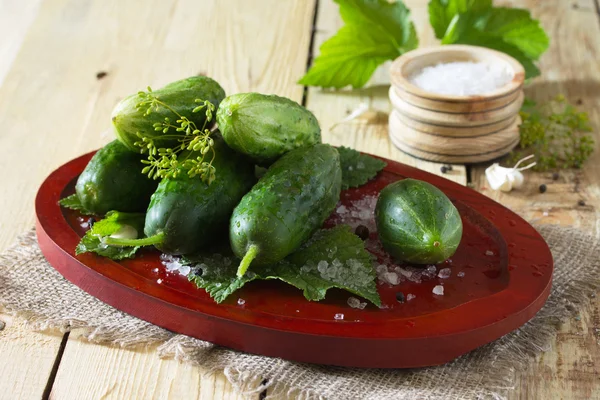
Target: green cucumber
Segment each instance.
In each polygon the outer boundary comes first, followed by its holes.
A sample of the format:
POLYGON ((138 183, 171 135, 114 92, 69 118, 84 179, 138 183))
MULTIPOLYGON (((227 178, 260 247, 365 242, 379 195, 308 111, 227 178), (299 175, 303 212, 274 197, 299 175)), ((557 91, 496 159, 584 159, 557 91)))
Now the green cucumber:
POLYGON ((376 221, 379 238, 383 246, 389 254, 401 261, 422 264, 440 263, 452 256, 458 247, 462 237, 463 226, 458 210, 443 192, 429 183, 413 179, 406 179, 390 184, 381 191, 375 210, 376 221))
POLYGON ((199 251, 220 237, 219 233, 226 233, 229 219, 234 208, 256 181, 254 174, 254 165, 244 156, 229 149, 220 137, 214 135, 216 155, 212 165, 216 168, 216 179, 209 185, 203 182, 199 176, 190 178, 184 171, 175 178, 163 179, 153 195, 147 211, 144 229, 146 238, 129 240, 107 238, 105 243, 109 245, 136 246, 153 245, 164 253, 173 254, 189 254, 199 251))
POLYGON ((327 144, 319 144, 308 147, 303 147, 289 152, 273 164, 249 193, 245 195, 235 209, 231 218, 229 231, 231 247, 236 256, 243 258, 237 273, 240 277, 245 273, 251 263, 258 265, 272 264, 278 262, 297 249, 319 228, 330 215, 340 198, 341 186, 341 172, 339 155, 336 149, 327 144))
POLYGON ((157 182, 140 173, 143 167, 141 155, 130 151, 119 141, 115 140, 96 152, 79 177, 75 188, 77 196, 82 206, 87 210, 96 214, 104 214, 112 210, 116 210, 124 212, 143 212, 148 206, 152 194, 157 186, 157 182))
POLYGON ((217 112, 217 122, 224 139, 231 148, 248 156, 261 165, 269 165, 285 153, 296 148, 313 145, 321 142, 320 128, 317 120, 311 112, 297 103, 285 97, 255 93, 243 93, 229 96, 223 100, 217 112))
POLYGON ((140 148, 133 143, 140 141, 138 133, 146 138, 154 140, 156 148, 165 147, 171 147, 178 144, 177 139, 186 133, 177 131, 175 135, 172 129, 167 135, 161 130, 155 130, 154 123, 164 123, 166 118, 170 119, 172 124, 179 125, 175 122, 179 119, 178 114, 187 118, 196 124, 199 130, 206 121, 206 115, 204 111, 194 113, 192 110, 199 105, 195 99, 208 100, 217 108, 226 95, 223 89, 214 79, 203 76, 195 76, 189 78, 173 82, 160 89, 152 91, 151 94, 170 107, 152 107, 150 114, 145 114, 147 107, 136 107, 144 99, 144 95, 139 93, 128 96, 117 104, 112 113, 112 121, 115 134, 121 142, 133 151, 139 152, 140 148))

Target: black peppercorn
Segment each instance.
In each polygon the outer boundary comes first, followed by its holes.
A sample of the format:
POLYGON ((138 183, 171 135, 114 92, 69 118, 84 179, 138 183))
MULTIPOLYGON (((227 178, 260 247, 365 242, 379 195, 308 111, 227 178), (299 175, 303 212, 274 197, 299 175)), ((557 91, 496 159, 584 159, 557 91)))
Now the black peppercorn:
POLYGON ((556 181, 557 180, 558 180, 560 176, 558 172, 554 172, 552 175, 552 179, 556 181))
POLYGON ((358 225, 355 230, 355 234, 361 238, 363 240, 365 240, 369 238, 369 230, 366 226, 362 225, 358 225))
POLYGON ((403 293, 404 292, 397 292, 396 294, 396 298, 399 303, 404 303, 405 301, 405 297, 403 293))
POLYGON ((539 187, 539 192, 541 193, 545 193, 547 189, 547 186, 545 184, 541 184, 539 187))
POLYGON ((443 174, 444 174, 448 172, 448 170, 447 166, 442 166, 440 169, 443 174))
POLYGON ((100 80, 107 76, 108 74, 108 73, 104 71, 101 71, 97 73, 96 76, 97 79, 100 80))
POLYGON ((93 217, 91 217, 87 220, 87 224, 90 229, 91 229, 96 221, 93 217))
POLYGON ((579 206, 585 206, 586 204, 584 200, 579 200, 578 203, 579 206))

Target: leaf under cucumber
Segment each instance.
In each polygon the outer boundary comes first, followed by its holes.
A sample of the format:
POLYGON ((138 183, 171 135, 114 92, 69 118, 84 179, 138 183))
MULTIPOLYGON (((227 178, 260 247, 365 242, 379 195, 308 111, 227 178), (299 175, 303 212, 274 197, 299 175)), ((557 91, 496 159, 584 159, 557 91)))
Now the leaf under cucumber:
POLYGON ((66 208, 78 211, 84 215, 94 215, 94 213, 86 209, 82 204, 76 193, 59 200, 58 204, 63 207, 66 208))
POLYGON ((353 149, 342 146, 337 148, 340 156, 340 163, 342 171, 342 190, 359 187, 363 185, 376 176, 378 172, 382 170, 387 164, 381 160, 365 154, 363 154, 353 149))
POLYGON ((143 213, 127 213, 115 211, 111 211, 106 214, 106 218, 97 222, 86 233, 82 238, 75 250, 77 255, 88 252, 92 252, 105 257, 115 260, 119 260, 127 258, 132 258, 136 253, 140 246, 126 247, 116 246, 112 246, 106 243, 107 239, 121 231, 134 229, 136 233, 143 232, 145 216, 143 213))
POLYGON ((363 241, 351 231, 350 226, 339 225, 333 228, 319 231, 298 250, 275 265, 256 267, 240 278, 236 274, 239 260, 230 253, 194 256, 185 258, 184 262, 194 266, 189 278, 198 287, 205 290, 218 303, 223 302, 226 298, 249 282, 255 280, 278 279, 300 289, 307 300, 316 301, 324 299, 327 291, 332 288, 340 288, 362 297, 380 307, 381 302, 376 286, 376 275, 372 267, 372 255, 365 250, 363 241))

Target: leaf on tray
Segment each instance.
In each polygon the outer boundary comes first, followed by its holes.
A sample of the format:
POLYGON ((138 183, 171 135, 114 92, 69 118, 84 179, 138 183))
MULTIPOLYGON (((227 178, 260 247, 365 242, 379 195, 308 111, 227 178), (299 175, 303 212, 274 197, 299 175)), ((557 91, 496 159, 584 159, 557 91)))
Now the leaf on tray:
POLYGON ((363 185, 376 176, 378 172, 382 170, 387 164, 381 160, 368 155, 363 154, 353 149, 342 146, 337 149, 340 155, 340 159, 342 171, 342 189, 354 188, 363 185))
POLYGON ((84 215, 94 215, 94 213, 89 211, 82 205, 80 200, 76 193, 66 197, 62 199, 58 202, 60 206, 70 209, 78 211, 84 215))
POLYGON ((132 227, 138 232, 143 232, 145 214, 141 213, 127 213, 115 211, 109 211, 104 219, 97 222, 86 233, 82 238, 75 250, 77 255, 87 252, 92 252, 105 257, 115 260, 119 260, 127 258, 132 258, 141 246, 129 247, 123 247, 109 246, 103 243, 103 238, 114 234, 127 225, 132 227))
POLYGON ((198 287, 206 290, 217 303, 221 303, 230 295, 250 281, 261 279, 278 279, 302 290, 306 299, 313 301, 323 300, 329 288, 341 288, 370 301, 379 307, 381 303, 376 286, 376 276, 372 266, 372 256, 365 250, 363 241, 351 231, 350 226, 339 225, 331 229, 318 231, 305 245, 282 261, 272 266, 255 266, 239 279, 236 274, 239 260, 230 254, 205 256, 201 255, 187 258, 184 262, 195 265, 189 278, 198 287))

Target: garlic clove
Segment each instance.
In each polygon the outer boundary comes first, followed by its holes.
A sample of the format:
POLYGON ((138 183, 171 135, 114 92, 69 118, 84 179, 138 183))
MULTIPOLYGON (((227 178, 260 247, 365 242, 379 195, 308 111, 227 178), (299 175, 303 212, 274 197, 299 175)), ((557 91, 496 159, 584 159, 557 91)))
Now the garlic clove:
POLYGON ((524 178, 523 174, 520 171, 516 170, 512 170, 510 174, 513 178, 513 188, 517 189, 521 187, 523 187, 522 186, 524 182, 524 178))

